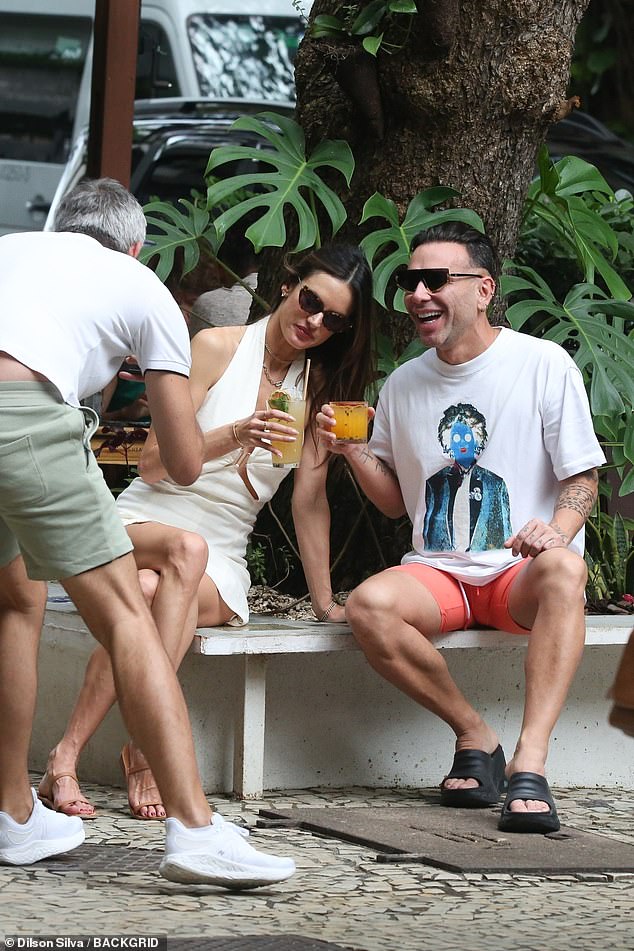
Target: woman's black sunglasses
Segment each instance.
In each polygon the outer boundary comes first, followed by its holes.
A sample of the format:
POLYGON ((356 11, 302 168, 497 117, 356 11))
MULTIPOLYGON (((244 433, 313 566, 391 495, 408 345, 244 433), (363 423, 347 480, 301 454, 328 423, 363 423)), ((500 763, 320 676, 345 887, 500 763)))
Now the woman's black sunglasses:
POLYGON ((449 283, 450 279, 463 278, 482 278, 486 275, 450 272, 449 268, 429 268, 409 269, 405 265, 394 273, 397 286, 406 292, 413 293, 421 281, 430 293, 437 292, 449 283))
POLYGON ((322 321, 325 328, 332 333, 337 333, 347 330, 350 324, 349 318, 337 312, 330 310, 325 310, 323 302, 317 294, 304 285, 300 289, 298 299, 300 308, 307 314, 311 315, 322 313, 322 321))

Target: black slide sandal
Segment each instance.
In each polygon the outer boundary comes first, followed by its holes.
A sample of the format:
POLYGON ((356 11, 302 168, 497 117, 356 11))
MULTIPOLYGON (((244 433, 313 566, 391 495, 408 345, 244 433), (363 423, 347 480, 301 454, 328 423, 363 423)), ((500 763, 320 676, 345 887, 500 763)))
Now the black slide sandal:
POLYGON ((448 807, 461 808, 483 808, 497 803, 506 783, 505 774, 506 761, 502 748, 499 744, 492 755, 480 750, 460 750, 455 753, 451 770, 441 783, 441 804, 448 807), (475 788, 446 789, 443 784, 448 778, 475 779, 481 784, 475 788))
POLYGON ((534 833, 546 834, 560 830, 560 823, 553 798, 547 781, 545 777, 532 772, 516 772, 509 778, 507 794, 498 825, 499 830, 507 832, 534 833), (509 804, 515 800, 535 800, 547 803, 550 808, 550 812, 514 812, 509 809, 509 804))

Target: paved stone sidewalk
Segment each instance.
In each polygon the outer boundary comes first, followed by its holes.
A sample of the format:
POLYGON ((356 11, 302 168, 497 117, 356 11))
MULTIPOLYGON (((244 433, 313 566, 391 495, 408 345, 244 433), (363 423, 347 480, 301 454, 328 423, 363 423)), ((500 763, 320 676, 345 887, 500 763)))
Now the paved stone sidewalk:
MULTIPOLYGON (((34 865, 24 869, 0 866, 0 935, 167 935, 169 939, 192 937, 192 947, 204 951, 204 940, 244 936, 226 944, 232 949, 281 951, 291 947, 290 935, 306 948, 313 938, 340 948, 370 951, 570 951, 630 951, 634 948, 634 875, 556 876, 454 874, 415 864, 377 864, 374 852, 363 847, 314 836, 304 830, 253 830, 254 845, 296 859, 298 875, 280 886, 237 894, 201 886, 187 887, 162 881, 156 871, 162 845, 163 824, 131 819, 122 789, 88 786, 84 789, 100 810, 100 819, 86 823, 87 845, 74 854, 73 863, 62 870, 34 865)), ((634 844, 634 791, 578 790, 555 791, 560 814, 565 824, 634 844)), ((417 802, 412 792, 358 789, 346 791, 306 791, 267 794, 263 801, 243 803, 215 796, 215 805, 227 818, 255 825, 258 807, 400 805, 417 802)))

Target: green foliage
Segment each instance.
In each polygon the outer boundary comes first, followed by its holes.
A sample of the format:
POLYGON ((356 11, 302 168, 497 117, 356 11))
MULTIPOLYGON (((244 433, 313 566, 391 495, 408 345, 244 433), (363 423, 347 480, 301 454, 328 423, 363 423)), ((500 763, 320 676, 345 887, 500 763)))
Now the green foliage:
POLYGON ((600 416, 610 416, 623 413, 628 405, 634 405, 634 341, 625 331, 625 320, 634 321, 634 304, 630 301, 617 301, 608 298, 596 285, 583 283, 573 286, 562 303, 558 302, 543 279, 530 268, 517 267, 517 275, 503 277, 503 293, 527 291, 537 295, 512 304, 507 310, 507 318, 514 329, 520 330, 531 316, 538 315, 540 322, 533 330, 533 334, 559 343, 569 351, 590 383, 590 401, 593 414, 600 416))
POLYGON ((286 241, 285 211, 289 207, 296 214, 300 234, 294 250, 301 251, 322 244, 316 212, 316 202, 320 203, 330 221, 333 235, 337 233, 346 219, 346 211, 339 197, 317 174, 317 170, 326 167, 340 172, 349 186, 354 168, 354 158, 346 141, 325 140, 307 157, 304 130, 293 120, 275 113, 262 113, 257 116, 242 116, 233 124, 232 129, 253 131, 265 139, 269 147, 265 149, 247 146, 220 146, 211 152, 206 174, 231 161, 250 159, 272 166, 273 172, 258 170, 218 181, 209 188, 207 195, 207 208, 216 207, 244 188, 258 188, 257 192, 222 213, 214 223, 220 236, 245 215, 261 208, 264 214, 244 232, 258 252, 265 247, 283 247, 286 241))
POLYGON ((396 353, 393 340, 387 334, 376 333, 376 346, 378 378, 372 383, 368 389, 367 397, 369 402, 373 403, 378 395, 387 377, 397 368, 415 357, 419 356, 424 350, 423 346, 418 338, 414 338, 400 354, 396 353))
POLYGON ((149 263, 157 257, 156 272, 164 282, 173 270, 176 250, 183 249, 183 275, 188 273, 199 263, 201 248, 215 257, 221 243, 209 211, 186 199, 178 200, 185 210, 180 210, 170 203, 158 201, 150 202, 144 208, 150 234, 149 240, 153 243, 144 246, 139 256, 142 263, 149 263))
POLYGON ((418 13, 415 0, 370 0, 369 3, 350 3, 343 7, 343 17, 331 15, 317 15, 311 28, 311 36, 316 39, 325 38, 333 40, 349 39, 360 40, 366 52, 375 56, 380 49, 389 53, 393 53, 402 48, 408 36, 411 25, 411 17, 418 13), (390 42, 386 37, 386 33, 395 27, 401 27, 402 33, 396 42, 390 42))
MULTIPOLYGON (((532 262, 536 267, 510 262, 501 283, 503 292, 512 298, 506 316, 513 327, 562 344, 581 369, 587 387, 595 430, 609 458, 601 473, 600 490, 603 498, 612 494, 606 478, 609 469, 618 474, 620 498, 634 491, 634 305, 623 276, 634 273, 634 232, 632 226, 632 196, 625 192, 615 195, 600 173, 586 162, 568 157, 553 165, 542 150, 539 162, 539 176, 528 193, 517 259, 532 262)), ((634 563, 632 548, 634 526, 619 514, 609 515, 598 507, 586 524, 586 560, 589 576, 587 592, 591 601, 619 597, 632 590, 634 563)))
POLYGON ((571 72, 570 90, 580 96, 585 110, 605 123, 614 131, 630 140, 634 140, 634 129, 630 105, 632 88, 631 51, 632 26, 634 10, 630 0, 591 0, 576 33, 571 72))
POLYGON ((255 541, 253 535, 247 545, 246 554, 247 567, 249 571, 252 584, 258 584, 273 587, 279 586, 288 576, 293 566, 293 558, 290 552, 283 544, 273 546, 269 536, 258 536, 266 539, 266 545, 260 541, 255 541))
MULTIPOLYGON (((395 270, 409 260, 409 250, 413 237, 422 230, 447 221, 461 221, 470 225, 480 232, 484 232, 484 226, 480 217, 470 209, 454 208, 443 211, 433 211, 437 206, 459 196, 459 192, 451 188, 441 186, 426 189, 415 196, 409 204, 402 222, 394 202, 376 193, 365 202, 360 223, 362 224, 374 217, 382 217, 388 226, 373 231, 360 242, 371 266, 378 257, 379 262, 374 271, 374 296, 382 306, 386 306, 385 295, 395 270)), ((399 290, 395 293, 394 308, 404 313, 403 292, 399 290)))
POLYGON ((590 206, 585 198, 587 194, 601 194, 614 201, 614 192, 596 168, 583 160, 572 156, 565 157, 554 165, 549 158, 547 148, 543 146, 539 154, 539 176, 530 187, 525 205, 524 224, 529 220, 546 225, 554 242, 562 245, 574 254, 587 282, 594 283, 597 272, 603 280, 612 297, 623 300, 629 300, 631 293, 611 263, 616 259, 619 249, 619 240, 609 223, 590 206))
POLYGON ((623 519, 619 513, 613 516, 597 510, 586 526, 586 549, 585 558, 588 571, 587 593, 591 600, 601 600, 613 597, 619 597, 627 593, 634 593, 634 522, 623 519))
POLYGON ((247 566, 249 571, 252 584, 267 585, 266 548, 261 542, 250 542, 247 544, 246 555, 247 566))

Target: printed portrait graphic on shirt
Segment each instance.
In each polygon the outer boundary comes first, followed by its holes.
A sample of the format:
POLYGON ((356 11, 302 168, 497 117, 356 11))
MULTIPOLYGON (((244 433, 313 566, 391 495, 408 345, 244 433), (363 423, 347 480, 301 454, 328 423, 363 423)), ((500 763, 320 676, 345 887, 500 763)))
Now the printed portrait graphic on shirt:
POLYGON ((426 483, 426 510, 423 535, 426 549, 437 551, 483 551, 502 548, 505 540, 512 535, 508 491, 504 479, 476 463, 487 442, 486 418, 472 405, 464 402, 446 408, 438 427, 438 438, 443 451, 453 462, 434 474, 426 483))

